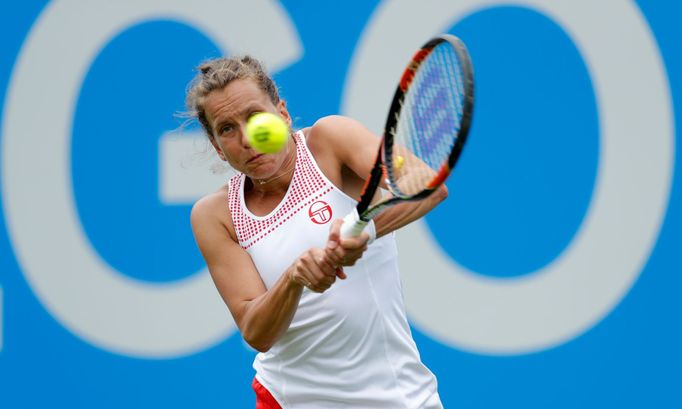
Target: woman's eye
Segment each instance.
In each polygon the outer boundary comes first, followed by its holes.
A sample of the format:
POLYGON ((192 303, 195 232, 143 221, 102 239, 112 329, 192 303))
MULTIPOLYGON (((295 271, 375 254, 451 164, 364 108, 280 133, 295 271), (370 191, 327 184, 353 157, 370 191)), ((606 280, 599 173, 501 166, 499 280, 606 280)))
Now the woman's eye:
POLYGON ((230 132, 233 128, 233 126, 231 125, 225 125, 220 128, 220 133, 223 134, 230 132))

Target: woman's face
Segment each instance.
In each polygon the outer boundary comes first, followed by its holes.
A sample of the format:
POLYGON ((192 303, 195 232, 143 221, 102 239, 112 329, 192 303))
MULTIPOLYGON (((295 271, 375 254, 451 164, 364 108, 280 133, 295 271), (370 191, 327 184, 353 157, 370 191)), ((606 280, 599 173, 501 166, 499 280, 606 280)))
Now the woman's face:
POLYGON ((287 156, 289 149, 284 149, 279 152, 271 154, 262 154, 254 150, 248 143, 246 133, 246 123, 253 114, 261 112, 269 112, 280 115, 290 127, 291 119, 283 101, 275 105, 270 99, 268 95, 259 88, 255 81, 248 79, 241 79, 232 82, 222 89, 211 92, 205 99, 204 108, 213 136, 211 141, 219 156, 226 161, 236 170, 245 174, 253 179, 268 179, 278 172, 287 156))

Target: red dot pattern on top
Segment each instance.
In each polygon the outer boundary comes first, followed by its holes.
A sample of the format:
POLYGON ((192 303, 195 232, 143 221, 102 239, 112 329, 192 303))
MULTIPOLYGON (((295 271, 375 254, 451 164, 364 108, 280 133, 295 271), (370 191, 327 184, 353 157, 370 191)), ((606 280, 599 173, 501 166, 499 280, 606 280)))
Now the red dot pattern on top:
POLYGON ((244 211, 242 203, 243 187, 246 175, 239 173, 230 179, 229 184, 228 203, 237 236, 242 249, 248 249, 274 231, 292 219, 292 217, 334 189, 320 174, 305 145, 302 133, 298 132, 293 135, 296 143, 296 165, 290 188, 275 212, 266 217, 257 219, 244 211))

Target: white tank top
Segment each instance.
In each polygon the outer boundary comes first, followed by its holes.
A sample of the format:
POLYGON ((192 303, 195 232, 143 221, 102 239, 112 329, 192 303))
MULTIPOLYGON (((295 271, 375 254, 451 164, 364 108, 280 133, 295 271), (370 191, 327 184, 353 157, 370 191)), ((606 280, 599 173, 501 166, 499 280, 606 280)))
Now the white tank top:
MULTIPOLYGON (((358 408, 370 409, 379 408, 394 409, 441 408, 435 377, 421 361, 406 318, 398 269, 396 245, 392 234, 375 241, 355 266, 345 268, 348 279, 336 281, 329 290, 321 294, 304 289, 298 308, 288 330, 269 351, 257 355, 253 365, 259 382, 267 388, 283 408, 307 409, 358 408)), ((311 247, 325 247, 331 220, 345 217, 358 203, 331 183, 320 170, 308 149, 302 131, 294 135, 297 156, 293 179, 283 199, 271 213, 265 216, 256 216, 247 209, 243 195, 245 175, 239 174, 230 179, 229 206, 239 243, 251 256, 267 288, 271 288, 298 256, 311 247)))

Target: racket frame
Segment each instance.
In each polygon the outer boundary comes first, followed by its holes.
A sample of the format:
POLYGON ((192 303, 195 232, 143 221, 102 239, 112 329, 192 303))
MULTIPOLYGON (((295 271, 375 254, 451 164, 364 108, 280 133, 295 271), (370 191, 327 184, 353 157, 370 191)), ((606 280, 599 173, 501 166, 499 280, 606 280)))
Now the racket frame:
POLYGON ((438 189, 445 181, 458 161, 469 132, 473 113, 474 93, 473 69, 467 49, 463 42, 455 36, 448 34, 442 34, 426 42, 413 56, 402 75, 389 109, 381 143, 374 166, 363 188, 359 202, 356 207, 354 219, 362 224, 361 230, 374 217, 386 208, 401 202, 416 201, 426 198, 438 189), (404 195, 394 182, 392 153, 395 135, 405 97, 421 64, 436 47, 443 42, 449 42, 457 54, 458 59, 462 73, 464 93, 461 122, 455 144, 447 160, 441 166, 437 173, 421 192, 411 195, 404 195), (370 206, 383 176, 393 197, 370 206))

